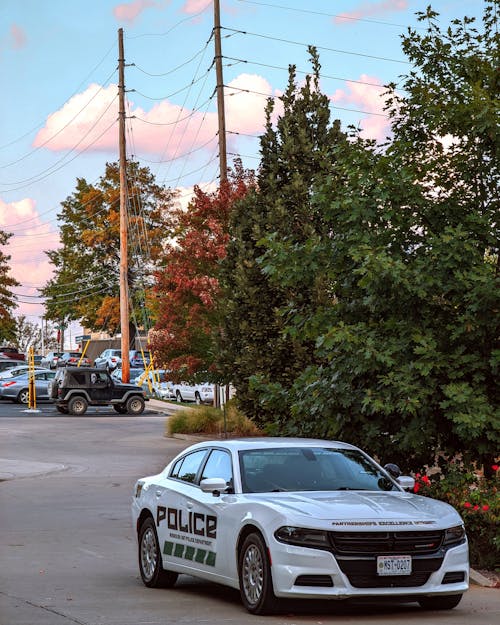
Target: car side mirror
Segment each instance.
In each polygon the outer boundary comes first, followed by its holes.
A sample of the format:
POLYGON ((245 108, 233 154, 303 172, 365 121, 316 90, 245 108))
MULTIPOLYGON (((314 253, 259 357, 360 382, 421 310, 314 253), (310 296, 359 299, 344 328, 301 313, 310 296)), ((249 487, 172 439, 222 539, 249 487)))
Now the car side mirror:
POLYGON ((215 497, 220 496, 221 493, 226 491, 227 487, 226 481, 222 478, 208 478, 201 480, 200 485, 201 490, 206 493, 212 493, 215 497))
POLYGON ((391 463, 389 463, 384 466, 384 468, 389 474, 392 478, 397 480, 401 475, 401 471, 397 464, 391 463))

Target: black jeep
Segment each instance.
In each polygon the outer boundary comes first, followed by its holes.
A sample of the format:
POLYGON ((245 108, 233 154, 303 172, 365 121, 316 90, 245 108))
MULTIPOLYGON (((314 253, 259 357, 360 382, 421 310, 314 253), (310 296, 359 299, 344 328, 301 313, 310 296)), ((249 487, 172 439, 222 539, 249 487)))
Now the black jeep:
POLYGON ((65 414, 82 415, 86 412, 88 405, 95 406, 112 405, 115 411, 121 414, 141 414, 144 410, 147 399, 145 393, 140 387, 130 384, 125 384, 114 381, 106 370, 95 368, 67 367, 59 369, 49 389, 49 396, 54 401, 58 411, 65 414))

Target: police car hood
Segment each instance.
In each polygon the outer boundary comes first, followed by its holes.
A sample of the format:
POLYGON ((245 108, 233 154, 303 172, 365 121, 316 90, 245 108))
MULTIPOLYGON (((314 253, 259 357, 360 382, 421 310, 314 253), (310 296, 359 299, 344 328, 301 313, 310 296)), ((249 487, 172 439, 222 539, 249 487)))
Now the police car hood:
POLYGON ((309 523, 311 519, 332 521, 336 526, 355 527, 359 525, 369 525, 371 521, 376 525, 382 524, 399 525, 418 525, 436 528, 448 527, 462 522, 460 517, 453 507, 443 502, 399 491, 389 492, 355 491, 334 491, 330 492, 310 492, 296 493, 276 492, 264 494, 246 495, 256 502, 265 500, 274 510, 288 517, 303 517, 303 521, 309 523))

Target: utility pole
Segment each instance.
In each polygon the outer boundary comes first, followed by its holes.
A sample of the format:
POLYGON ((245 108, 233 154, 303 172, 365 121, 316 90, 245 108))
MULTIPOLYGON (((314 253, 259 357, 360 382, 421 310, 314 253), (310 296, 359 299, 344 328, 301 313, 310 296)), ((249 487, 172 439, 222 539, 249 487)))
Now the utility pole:
POLYGON ((120 190, 120 313, 122 368, 122 381, 128 383, 130 379, 129 338, 129 305, 128 282, 128 242, 127 231, 128 227, 127 210, 126 152, 125 133, 125 91, 124 68, 125 64, 123 40, 123 30, 121 27, 118 31, 119 63, 119 82, 118 86, 119 94, 119 128, 120 190))
MULTIPOLYGON (((224 90, 222 56, 221 37, 220 12, 220 0, 214 0, 214 31, 215 57, 216 77, 217 83, 216 87, 217 97, 218 121, 219 158, 220 180, 221 187, 227 183, 227 154, 226 139, 225 116, 224 90)), ((214 390, 214 406, 220 408, 220 386, 216 384, 214 390)))
POLYGON ((221 184, 227 182, 227 157, 226 138, 225 117, 224 94, 221 39, 220 12, 220 4, 219 0, 214 0, 214 32, 216 77, 217 83, 216 87, 217 97, 218 119, 219 158, 220 170, 220 178, 221 184))

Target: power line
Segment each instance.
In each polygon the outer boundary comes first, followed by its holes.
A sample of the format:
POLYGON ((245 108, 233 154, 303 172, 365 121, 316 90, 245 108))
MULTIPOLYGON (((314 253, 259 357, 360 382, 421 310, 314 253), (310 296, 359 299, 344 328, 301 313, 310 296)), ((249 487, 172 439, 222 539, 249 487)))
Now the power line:
MULTIPOLYGON (((320 72, 319 77, 329 79, 349 82, 383 89, 387 89, 386 85, 353 79, 329 75, 321 73, 320 72)), ((223 56, 224 59, 232 60, 241 63, 249 64, 274 69, 288 71, 288 68, 259 62, 250 60, 241 59, 233 57, 223 56)), ((294 70, 298 73, 306 75, 310 75, 310 71, 299 70, 294 70)))
MULTIPOLYGON (((224 85, 225 89, 236 90, 242 92, 249 93, 272 99, 278 99, 282 96, 275 96, 261 92, 253 90, 236 87, 237 86, 224 85)), ((386 114, 366 111, 344 107, 339 106, 334 103, 332 103, 333 108, 350 112, 354 112, 364 114, 370 116, 378 116, 387 118, 390 117, 386 114)), ((229 97, 237 95, 229 93, 228 96, 229 97)))
MULTIPOLYGON (((24 160, 44 147, 49 143, 71 124, 90 104, 104 89, 104 86, 101 86, 88 101, 66 124, 60 128, 55 133, 34 149, 29 152, 15 161, 0 166, 0 170, 14 165, 24 160)), ((106 80, 103 84, 106 85, 116 71, 115 69, 106 80)))
MULTIPOLYGON (((392 26, 402 28, 407 28, 407 25, 399 24, 385 21, 349 16, 342 14, 332 14, 324 12, 305 9, 302 9, 262 2, 258 2, 254 0, 237 0, 241 2, 273 8, 277 8, 285 10, 298 12, 306 14, 318 15, 354 21, 358 21, 380 25, 392 26)), ((421 30, 426 30, 422 28, 418 28, 421 30)))
POLYGON ((196 53, 186 61, 172 69, 166 72, 157 74, 148 72, 140 67, 133 63, 130 66, 135 68, 141 72, 151 77, 162 77, 167 76, 181 69, 190 63, 199 56, 203 54, 211 40, 213 35, 212 33, 209 39, 203 48, 202 48, 196 53))
MULTIPOLYGON (((386 57, 382 57, 349 51, 331 48, 323 46, 314 46, 319 50, 323 50, 336 53, 350 55, 396 63, 407 65, 409 65, 409 62, 402 60, 394 59, 386 57)), ((284 39, 262 34, 225 27, 221 27, 222 29, 241 34, 253 36, 283 43, 287 43, 292 45, 296 45, 307 48, 311 45, 310 44, 284 39)))
MULTIPOLYGON (((91 75, 99 68, 110 53, 114 49, 115 45, 114 42, 112 45, 98 63, 87 75, 80 83, 76 89, 73 93, 68 99, 69 100, 77 94, 84 84, 86 84, 91 75)), ((44 120, 25 133, 21 136, 6 144, 0 146, 0 150, 9 147, 15 143, 23 139, 39 128, 43 126, 46 120, 44 120)), ((115 69, 113 73, 117 70, 115 69)))
POLYGON ((204 78, 206 74, 210 73, 213 67, 213 61, 211 65, 206 71, 206 73, 194 80, 190 83, 181 88, 176 91, 164 96, 156 97, 149 96, 136 89, 131 89, 130 91, 137 93, 143 97, 147 99, 156 101, 157 100, 167 100, 180 93, 191 88, 195 84, 199 82, 204 78))

